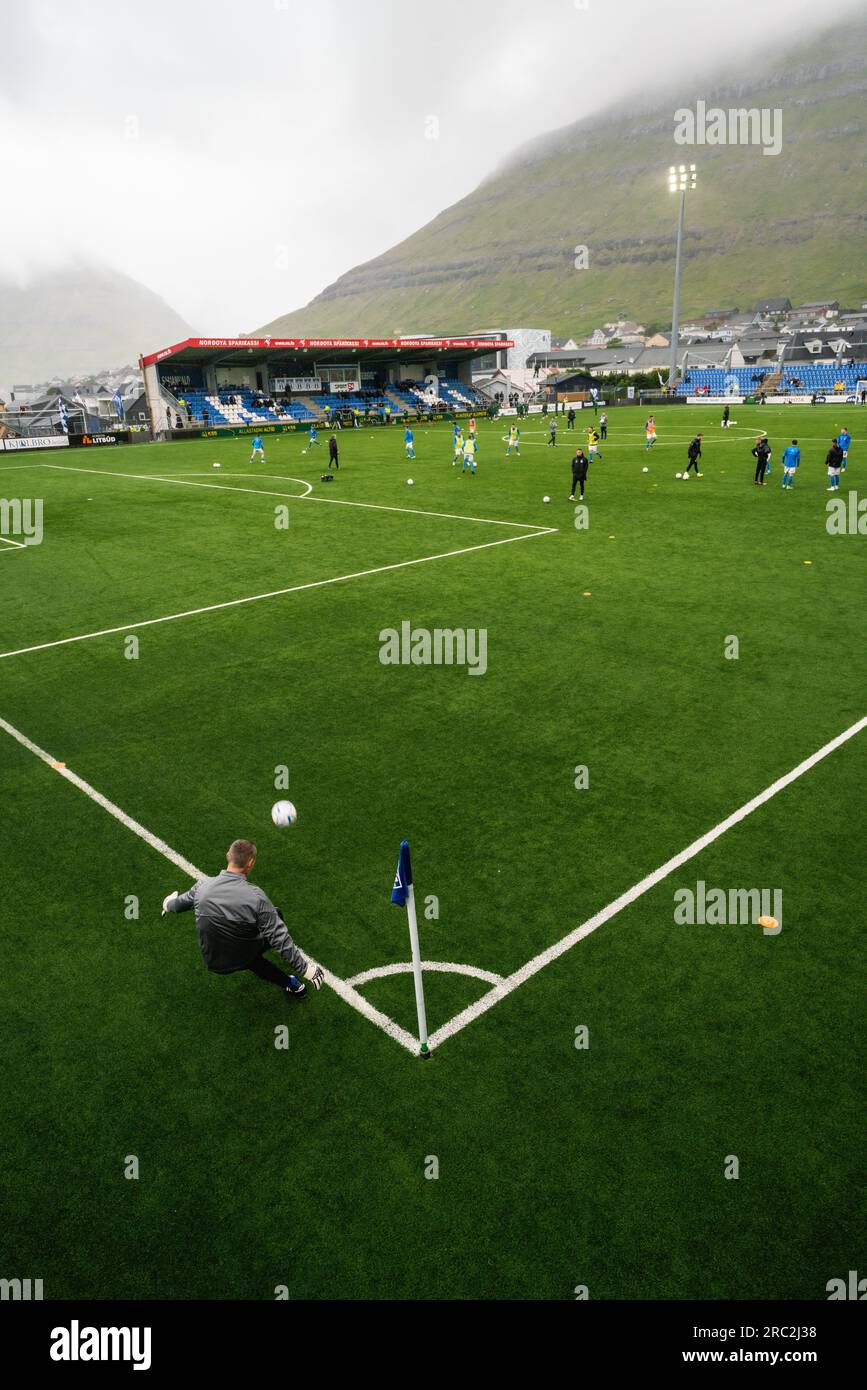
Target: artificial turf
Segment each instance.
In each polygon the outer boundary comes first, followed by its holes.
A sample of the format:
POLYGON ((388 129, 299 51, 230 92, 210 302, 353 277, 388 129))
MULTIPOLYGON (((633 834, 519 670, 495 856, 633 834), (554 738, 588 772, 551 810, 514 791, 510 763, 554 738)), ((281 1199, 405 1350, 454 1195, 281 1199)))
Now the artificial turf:
MULTIPOLYGON (((566 428, 551 449, 541 416, 522 421, 522 457, 505 459, 504 423, 481 423, 477 476, 452 468, 451 426, 416 427, 417 460, 406 463, 399 428, 343 431, 336 482, 319 483, 326 459, 296 434, 266 437, 267 464, 250 467, 248 439, 58 452, 3 467, 2 495, 44 499, 44 542, 0 557, 0 654, 0 713, 6 720, 204 872, 217 872, 230 839, 249 835, 260 847, 255 877, 280 906, 303 948, 342 978, 409 958, 405 915, 388 901, 400 838, 411 839, 418 898, 438 897, 438 918, 420 917, 423 956, 510 974, 865 715, 865 535, 829 535, 823 462, 830 435, 847 422, 855 439, 840 495, 858 489, 864 467, 860 409, 739 406, 729 432, 712 405, 658 409, 659 443, 647 455, 639 410, 610 411, 609 437, 588 478, 589 527, 575 529, 566 428), (381 630, 412 627, 486 629, 488 669, 381 664, 381 630), (755 489, 750 445, 761 427, 774 447, 770 486, 755 489), (792 494, 780 490, 780 451, 798 435, 804 459, 792 494), (703 478, 676 481, 694 430, 705 432, 703 478), (268 809, 283 794, 299 806, 298 826, 276 831, 268 809), (150 620, 289 588, 295 591, 163 622, 150 620)), ((271 1298, 284 1285, 292 1298, 572 1298, 579 1284, 594 1298, 817 1298, 853 1265, 861 1242, 858 949, 863 926, 864 731, 420 1062, 327 989, 292 1007, 252 976, 209 977, 199 959, 191 916, 159 918, 161 897, 188 884, 181 871, 1 730, 5 847, 4 900, 3 1273, 43 1279, 46 1298, 271 1298), (783 932, 769 939, 756 925, 676 925, 673 893, 696 884, 783 890, 783 932)), ((428 1021, 436 1030, 489 987, 466 975, 427 975, 428 1021)), ((411 979, 397 974, 362 987, 367 998, 410 1032, 416 1027, 411 979)))

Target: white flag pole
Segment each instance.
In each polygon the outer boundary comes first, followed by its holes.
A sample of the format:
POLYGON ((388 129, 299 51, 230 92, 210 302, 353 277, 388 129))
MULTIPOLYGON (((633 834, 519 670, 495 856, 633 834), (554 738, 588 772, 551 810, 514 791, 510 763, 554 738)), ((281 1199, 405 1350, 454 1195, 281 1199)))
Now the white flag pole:
POLYGON ((429 1058, 431 1054, 429 1049, 420 950, 413 885, 409 883, 406 906, 410 937, 419 1033, 420 1055, 425 1058, 429 1058))

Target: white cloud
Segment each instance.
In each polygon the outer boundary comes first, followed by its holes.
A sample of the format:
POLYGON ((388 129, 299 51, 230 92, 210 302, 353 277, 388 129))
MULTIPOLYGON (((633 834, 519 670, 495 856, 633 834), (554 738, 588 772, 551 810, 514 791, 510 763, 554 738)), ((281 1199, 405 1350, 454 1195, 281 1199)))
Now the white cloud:
POLYGON ((830 16, 811 0, 787 0, 785 12, 735 0, 720 8, 669 0, 663 10, 642 0, 591 0, 587 12, 567 0, 438 1, 433 7, 398 0, 181 0, 28 0, 4 10, 4 84, 0 102, 0 162, 5 206, 0 217, 0 273, 22 276, 77 255, 114 264, 159 292, 203 332, 237 332, 301 304, 344 270, 382 251, 471 190, 516 144, 632 95, 660 90, 678 78, 697 84, 721 64, 733 65, 857 9, 856 0, 841 0, 830 16), (438 139, 426 139, 426 119, 439 121, 438 139))

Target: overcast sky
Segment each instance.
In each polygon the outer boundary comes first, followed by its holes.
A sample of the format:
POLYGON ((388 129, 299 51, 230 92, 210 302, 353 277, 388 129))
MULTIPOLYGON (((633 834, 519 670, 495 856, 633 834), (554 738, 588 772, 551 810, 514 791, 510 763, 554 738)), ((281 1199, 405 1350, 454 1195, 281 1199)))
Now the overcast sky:
POLYGON ((787 0, 781 5, 739 0, 460 0, 0 0, 0 274, 19 279, 77 256, 111 264, 155 289, 203 334, 235 334, 302 305, 341 273, 394 244, 471 190, 508 152, 528 139, 640 92, 662 90, 675 78, 712 76, 860 10, 864 0, 787 0))

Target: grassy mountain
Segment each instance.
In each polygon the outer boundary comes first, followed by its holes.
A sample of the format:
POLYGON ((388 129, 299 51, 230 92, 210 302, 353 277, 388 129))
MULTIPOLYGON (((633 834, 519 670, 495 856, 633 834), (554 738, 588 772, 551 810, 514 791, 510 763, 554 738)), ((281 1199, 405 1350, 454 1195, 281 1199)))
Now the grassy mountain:
POLYGON ((303 309, 278 317, 262 331, 277 335, 466 331, 474 327, 527 323, 548 325, 556 334, 583 332, 622 313, 645 322, 670 322, 676 209, 666 183, 668 164, 692 159, 699 167, 699 187, 688 199, 682 308, 688 316, 722 303, 750 307, 763 296, 787 295, 796 303, 830 296, 855 305, 867 299, 867 180, 863 154, 867 120, 867 20, 840 28, 729 82, 722 76, 712 90, 682 86, 654 110, 617 110, 563 129, 526 146, 468 196, 385 254, 349 271, 303 309), (674 143, 674 111, 702 98, 709 107, 769 107, 782 109, 782 151, 774 157, 751 145, 683 147, 674 143), (575 246, 589 247, 589 269, 575 270, 575 246))
POLYGON ((128 276, 106 268, 77 266, 41 275, 23 286, 0 278, 0 383, 3 387, 60 376, 98 372, 114 365, 137 360, 140 353, 184 338, 191 332, 185 321, 156 294, 128 276))

